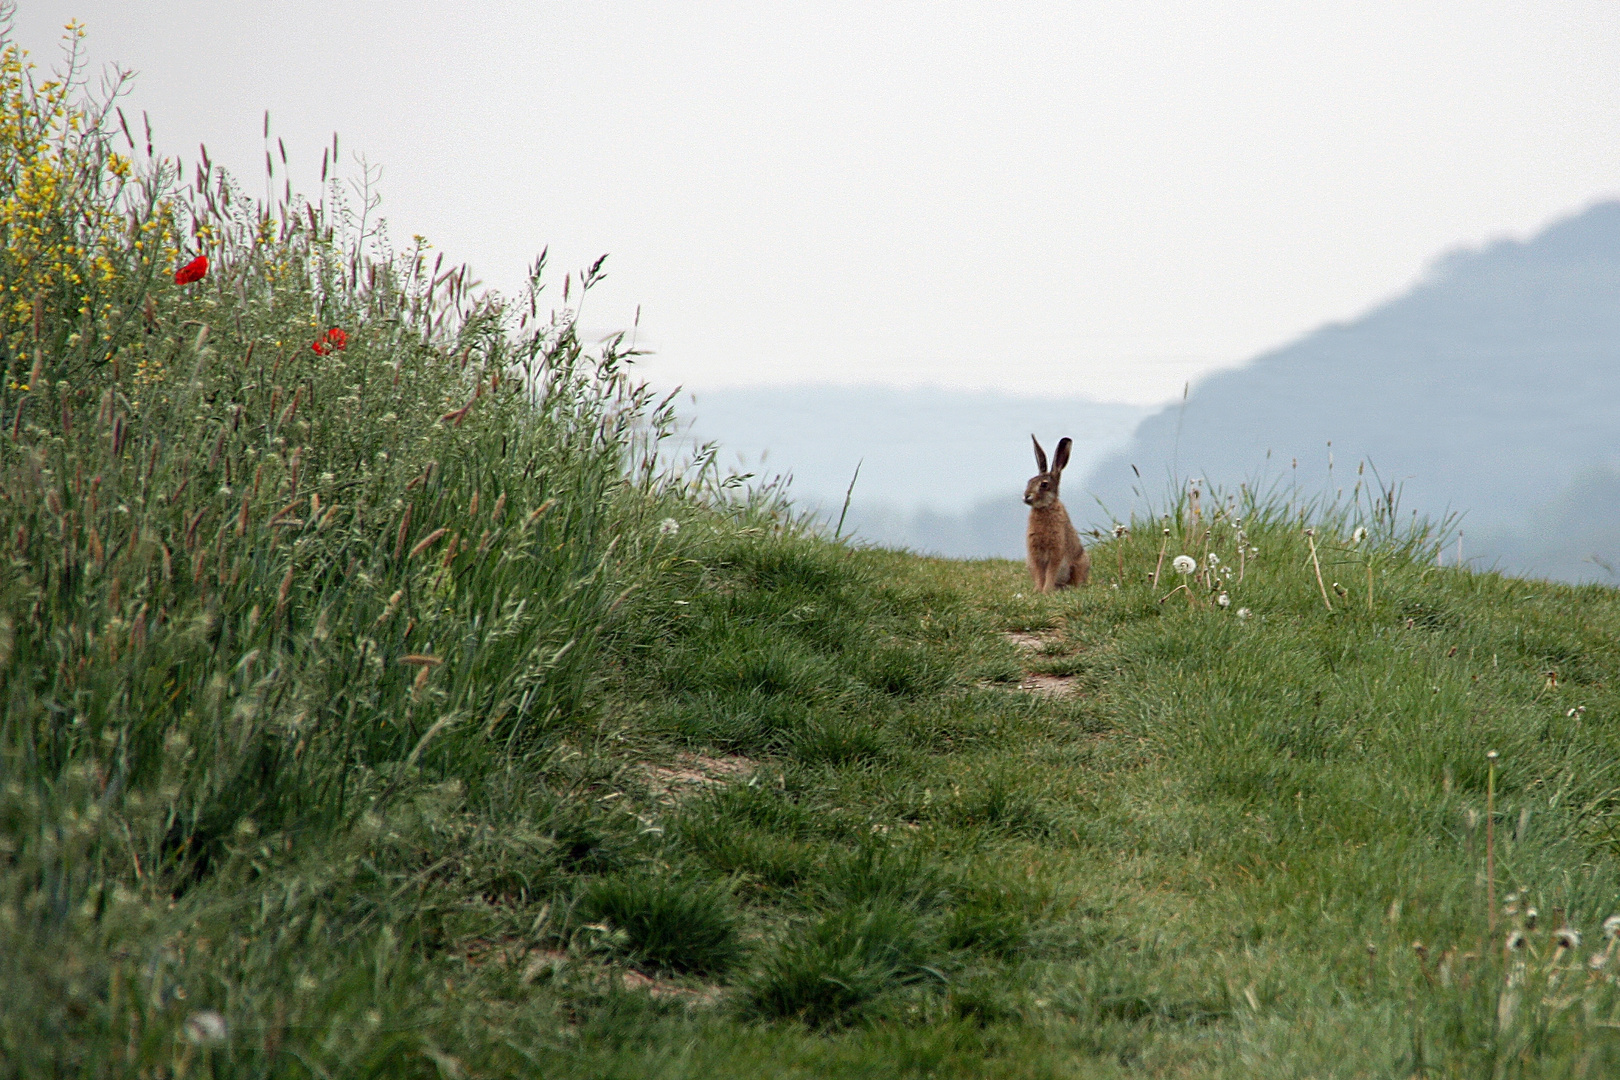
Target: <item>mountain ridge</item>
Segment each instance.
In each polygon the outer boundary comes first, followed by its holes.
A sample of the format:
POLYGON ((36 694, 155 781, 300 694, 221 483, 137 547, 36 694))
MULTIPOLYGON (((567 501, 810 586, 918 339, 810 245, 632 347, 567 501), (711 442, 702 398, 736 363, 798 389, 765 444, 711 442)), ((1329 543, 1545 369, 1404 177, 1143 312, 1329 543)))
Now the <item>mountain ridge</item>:
POLYGON ((1404 506, 1435 517, 1457 511, 1478 565, 1569 580, 1608 580, 1607 564, 1620 543, 1620 426, 1620 400, 1612 391, 1620 355, 1620 201, 1607 201, 1555 223, 1527 240, 1507 240, 1445 254, 1418 285, 1353 320, 1323 326, 1238 368, 1212 374, 1194 386, 1185 400, 1143 419, 1128 445, 1096 464, 1079 486, 1106 511, 1093 519, 1126 518, 1192 476, 1233 489, 1239 484, 1297 483, 1303 490, 1351 489, 1348 468, 1370 461, 1385 482, 1401 488, 1404 506))

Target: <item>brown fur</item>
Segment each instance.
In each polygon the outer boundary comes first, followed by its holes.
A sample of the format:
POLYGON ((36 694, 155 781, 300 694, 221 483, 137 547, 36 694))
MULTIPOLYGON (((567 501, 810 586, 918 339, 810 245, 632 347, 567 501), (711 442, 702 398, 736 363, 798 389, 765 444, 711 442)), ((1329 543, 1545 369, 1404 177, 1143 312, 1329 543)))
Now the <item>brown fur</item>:
POLYGON ((1027 564, 1037 592, 1047 592, 1073 585, 1088 584, 1090 559, 1058 496, 1061 473, 1070 458, 1071 440, 1066 437, 1059 442, 1049 470, 1045 452, 1032 434, 1039 473, 1027 482, 1024 502, 1031 507, 1027 531, 1027 564))

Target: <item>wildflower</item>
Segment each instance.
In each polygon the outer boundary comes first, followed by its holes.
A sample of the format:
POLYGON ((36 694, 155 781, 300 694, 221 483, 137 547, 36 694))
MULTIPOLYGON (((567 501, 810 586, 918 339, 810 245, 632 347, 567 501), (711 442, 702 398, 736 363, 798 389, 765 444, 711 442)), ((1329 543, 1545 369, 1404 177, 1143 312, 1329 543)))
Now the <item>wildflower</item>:
POLYGON ((1184 576, 1193 573, 1197 568, 1197 563, 1191 556, 1185 555, 1179 555, 1172 561, 1172 566, 1176 573, 1184 576))
POLYGON ((1230 597, 1226 592, 1222 592, 1218 595, 1216 603, 1224 609, 1230 605, 1230 597))
POLYGON ((332 351, 346 349, 348 338, 346 331, 336 327, 332 327, 314 341, 310 348, 318 355, 329 355, 332 351))
POLYGON ((1123 538, 1129 534, 1128 528, 1123 524, 1116 524, 1113 528, 1112 532, 1115 539, 1123 538))
POLYGON ((191 284, 205 277, 208 269, 209 261, 207 255, 200 255, 175 272, 174 278, 176 285, 182 285, 191 284))
POLYGON ((1559 949, 1572 950, 1579 948, 1581 937, 1580 933, 1574 928, 1566 926, 1556 931, 1555 936, 1559 949))
POLYGON ((1211 551, 1207 556, 1207 562, 1209 567, 1212 568, 1216 567, 1220 562, 1218 555, 1211 551))
POLYGON ((1511 952, 1521 950, 1526 946, 1527 940, 1525 934, 1520 931, 1516 930, 1508 935, 1505 945, 1506 949, 1511 952))
POLYGON ((192 1014, 185 1021, 183 1027, 184 1038, 195 1045, 205 1046, 223 1043, 227 1036, 227 1026, 224 1018, 218 1012, 211 1010, 204 1010, 192 1014))
POLYGON ((660 535, 674 535, 678 533, 680 528, 679 522, 673 518, 665 518, 659 523, 658 531, 660 535))
POLYGON ((1242 607, 1237 610, 1236 615, 1239 619, 1246 620, 1251 617, 1252 613, 1250 609, 1246 607, 1242 607))
POLYGON ((1612 940, 1620 937, 1620 914, 1615 914, 1610 916, 1603 921, 1602 928, 1605 936, 1612 940))
POLYGON ((1352 546, 1356 546, 1363 542, 1367 535, 1367 531, 1365 527, 1357 527, 1352 533, 1350 542, 1352 546))

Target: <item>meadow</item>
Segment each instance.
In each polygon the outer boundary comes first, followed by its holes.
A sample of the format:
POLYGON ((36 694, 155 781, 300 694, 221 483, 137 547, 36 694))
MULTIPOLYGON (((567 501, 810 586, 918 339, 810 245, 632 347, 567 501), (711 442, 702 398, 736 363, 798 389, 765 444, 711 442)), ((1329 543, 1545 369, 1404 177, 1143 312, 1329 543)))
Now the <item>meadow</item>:
POLYGON ((636 383, 623 341, 581 342, 573 316, 604 264, 553 281, 540 260, 525 297, 482 296, 420 241, 395 250, 364 182, 267 204, 204 160, 180 170, 70 70, 50 81, 0 39, 0 546, 0 1057, 5 1075, 182 1077, 795 1076, 1603 1077, 1620 1071, 1620 754, 1620 595, 1435 565, 1446 530, 1401 514, 1392 492, 1359 486, 1345 505, 1191 493, 1093 543, 1092 586, 1036 596, 1018 563, 939 561, 832 540, 782 496, 660 452, 673 415, 636 383))

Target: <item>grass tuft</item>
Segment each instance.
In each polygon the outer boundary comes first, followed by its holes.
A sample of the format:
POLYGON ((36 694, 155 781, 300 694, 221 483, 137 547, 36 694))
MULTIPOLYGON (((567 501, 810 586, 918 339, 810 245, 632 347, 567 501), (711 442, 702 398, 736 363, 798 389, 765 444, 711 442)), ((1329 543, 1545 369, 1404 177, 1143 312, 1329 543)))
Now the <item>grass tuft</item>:
POLYGON ((724 974, 742 958, 744 951, 729 890, 723 884, 698 882, 677 877, 650 875, 604 877, 588 883, 578 900, 577 914, 624 932, 626 953, 641 964, 654 969, 710 975, 724 974))

